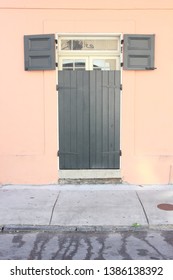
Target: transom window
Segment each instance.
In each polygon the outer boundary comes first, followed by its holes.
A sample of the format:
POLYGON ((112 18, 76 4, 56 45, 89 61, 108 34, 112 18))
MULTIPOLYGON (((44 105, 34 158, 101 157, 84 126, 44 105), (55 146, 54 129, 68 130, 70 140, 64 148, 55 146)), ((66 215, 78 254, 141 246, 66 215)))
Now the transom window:
POLYGON ((72 39, 68 38, 70 39, 62 39, 61 41, 61 45, 60 47, 62 51, 67 51, 71 50, 75 51, 82 50, 86 51, 103 50, 101 51, 113 50, 118 51, 119 46, 118 42, 119 43, 117 38, 113 39, 81 39, 83 38, 77 39, 72 39))
POLYGON ((59 70, 99 70, 103 71, 110 70, 120 70, 120 53, 121 55, 120 46, 120 35, 115 36, 107 36, 103 37, 99 36, 58 36, 58 60, 59 70))

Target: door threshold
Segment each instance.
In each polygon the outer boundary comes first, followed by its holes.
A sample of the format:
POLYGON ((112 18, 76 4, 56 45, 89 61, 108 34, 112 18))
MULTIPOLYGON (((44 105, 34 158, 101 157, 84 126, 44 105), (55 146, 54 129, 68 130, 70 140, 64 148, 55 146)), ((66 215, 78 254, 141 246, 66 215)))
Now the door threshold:
POLYGON ((79 169, 77 170, 59 170, 59 179, 67 179, 80 180, 85 179, 89 180, 104 179, 121 179, 121 174, 120 169, 79 169))

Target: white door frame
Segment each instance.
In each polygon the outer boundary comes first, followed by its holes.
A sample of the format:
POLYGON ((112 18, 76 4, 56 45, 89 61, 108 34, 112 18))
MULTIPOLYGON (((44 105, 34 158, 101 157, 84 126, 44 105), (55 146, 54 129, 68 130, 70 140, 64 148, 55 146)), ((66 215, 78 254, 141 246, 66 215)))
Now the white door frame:
MULTIPOLYGON (((59 178, 62 179, 92 179, 99 178, 97 179, 110 178, 121 178, 121 158, 120 161, 120 169, 112 169, 114 170, 107 169, 97 170, 93 169, 89 170, 60 170, 59 167, 59 157, 57 157, 58 169, 59 178)), ((121 65, 123 61, 123 51, 122 46, 123 34, 121 33, 57 33, 55 34, 56 42, 56 85, 58 85, 58 70, 62 69, 63 68, 58 69, 59 56, 58 58, 59 50, 58 41, 59 37, 93 37, 102 37, 106 38, 115 37, 119 36, 119 55, 117 55, 119 59, 118 63, 120 64, 120 73, 121 85, 122 83, 122 69, 121 65)), ((59 151, 59 116, 58 105, 59 107, 58 100, 58 86, 57 88, 57 148, 59 151)), ((85 55, 86 53, 87 52, 82 52, 80 56, 78 51, 75 55, 70 54, 69 57, 88 57, 89 55, 90 54, 85 55)), ((121 111, 122 104, 121 95, 120 97, 120 142, 121 140, 121 115, 122 109, 121 111)), ((90 60, 90 65, 87 64, 87 68, 89 68, 85 70, 89 70, 91 66, 91 62, 90 60)), ((97 57, 98 51, 97 54, 91 54, 92 58, 97 57)), ((106 56, 107 52, 105 52, 103 56, 100 56, 100 58, 106 56)), ((110 55, 110 57, 117 57, 115 56, 110 55)), ((120 148, 121 146, 121 141, 120 143, 120 148)))

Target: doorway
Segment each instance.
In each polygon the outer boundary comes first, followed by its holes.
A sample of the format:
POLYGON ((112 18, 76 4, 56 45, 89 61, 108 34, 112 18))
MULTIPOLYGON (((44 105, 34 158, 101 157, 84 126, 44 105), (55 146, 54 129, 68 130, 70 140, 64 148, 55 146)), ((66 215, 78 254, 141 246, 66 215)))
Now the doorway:
POLYGON ((83 36, 74 37, 63 36, 59 38, 58 57, 58 89, 59 123, 59 166, 61 170, 86 169, 120 169, 120 102, 121 80, 120 62, 121 58, 120 47, 120 36, 108 37, 81 37, 83 36))

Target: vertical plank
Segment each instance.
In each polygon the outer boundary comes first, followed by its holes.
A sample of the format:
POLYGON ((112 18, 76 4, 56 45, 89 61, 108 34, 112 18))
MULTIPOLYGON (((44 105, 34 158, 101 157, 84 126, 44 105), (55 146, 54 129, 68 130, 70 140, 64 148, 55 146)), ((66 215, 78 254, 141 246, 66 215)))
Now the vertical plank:
POLYGON ((70 105, 71 101, 70 97, 71 89, 71 71, 65 70, 64 73, 63 77, 64 81, 63 87, 63 95, 64 95, 63 99, 64 105, 63 103, 63 107, 64 129, 64 140, 63 138, 64 144, 64 149, 63 153, 65 164, 64 162, 66 169, 70 168, 71 164, 71 153, 70 148, 71 144, 70 127, 70 123, 71 107, 70 105))
POLYGON ((96 101, 97 103, 96 96, 96 72, 98 71, 89 71, 90 75, 90 168, 96 168, 96 131, 96 101))
POLYGON ((77 103, 77 147, 78 153, 77 164, 77 168, 78 168, 82 167, 83 157, 83 121, 83 100, 82 83, 82 79, 83 77, 82 72, 78 71, 76 73, 77 77, 76 75, 77 80, 76 78, 77 103))
POLYGON ((77 159, 78 155, 77 144, 77 98, 76 81, 77 77, 76 76, 76 71, 69 71, 71 74, 71 89, 70 104, 71 108, 70 121, 70 133, 71 141, 70 139, 71 147, 70 145, 71 158, 71 162, 70 169, 77 168, 77 159))
POLYGON ((96 163, 97 163, 96 167, 98 168, 102 168, 103 159, 102 158, 103 155, 102 150, 102 144, 103 140, 102 135, 103 124, 102 109, 102 75, 103 71, 96 71, 97 78, 96 81, 96 119, 96 163))
POLYGON ((102 155, 103 157, 102 148, 102 142, 103 138, 102 135, 103 125, 102 118, 103 120, 102 113, 102 71, 90 71, 90 168, 102 168, 102 162, 103 164, 102 155))
POLYGON ((103 109, 102 107, 103 115, 103 135, 102 133, 103 141, 103 152, 102 150, 103 156, 103 168, 108 168, 109 160, 109 156, 108 152, 109 148, 108 144, 109 142, 109 129, 108 131, 109 123, 109 96, 108 79, 108 71, 103 71, 102 88, 103 86, 103 109))
POLYGON ((79 70, 80 73, 82 71, 83 79, 82 89, 83 93, 83 124, 82 128, 83 134, 83 162, 82 166, 84 169, 88 169, 90 168, 89 163, 89 156, 90 158, 89 149, 90 142, 89 138, 89 134, 90 134, 89 130, 90 122, 89 124, 90 114, 90 110, 89 106, 90 94, 89 90, 90 86, 89 79, 89 71, 79 70))
POLYGON ((115 82, 116 86, 115 91, 115 150, 117 151, 115 157, 115 168, 120 168, 120 153, 119 155, 120 147, 120 71, 115 71, 115 82))
POLYGON ((114 79, 115 71, 109 71, 109 79, 108 77, 109 83, 108 82, 109 92, 109 126, 108 131, 109 129, 109 146, 108 150, 109 160, 108 168, 112 168, 114 167, 115 159, 115 88, 114 79))
POLYGON ((89 78, 88 73, 84 70, 81 70, 77 71, 77 144, 79 156, 78 157, 78 168, 89 168, 89 81, 88 83, 89 78))
POLYGON ((64 124, 65 126, 64 121, 63 115, 64 109, 64 91, 63 93, 64 86, 64 82, 63 71, 59 71, 58 74, 58 78, 59 90, 58 95, 59 113, 59 153, 60 151, 59 159, 59 163, 60 169, 66 168, 65 167, 65 163, 63 154, 61 154, 62 150, 63 152, 65 148, 64 145, 64 139, 65 137, 64 124))

